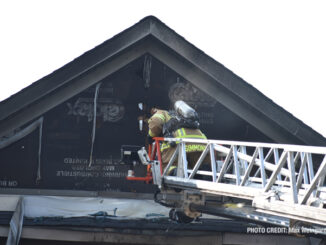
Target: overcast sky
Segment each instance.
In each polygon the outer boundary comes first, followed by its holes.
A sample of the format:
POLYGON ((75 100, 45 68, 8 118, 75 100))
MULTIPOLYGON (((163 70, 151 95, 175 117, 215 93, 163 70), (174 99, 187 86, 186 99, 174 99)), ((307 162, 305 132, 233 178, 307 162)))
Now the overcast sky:
POLYGON ((148 15, 154 15, 189 41, 255 87, 275 102, 326 137, 325 95, 326 79, 326 1, 298 1, 275 0, 271 1, 256 0, 198 1, 167 0, 161 1, 148 0, 88 1, 79 0, 29 1, 0 0, 0 102, 35 81, 43 77, 137 22, 148 15))

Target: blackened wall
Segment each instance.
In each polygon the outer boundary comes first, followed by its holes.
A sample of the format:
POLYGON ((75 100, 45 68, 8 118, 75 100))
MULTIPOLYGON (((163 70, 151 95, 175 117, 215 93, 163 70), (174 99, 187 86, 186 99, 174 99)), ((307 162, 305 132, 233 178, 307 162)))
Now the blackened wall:
MULTIPOLYGON (((121 162, 121 145, 145 146, 147 132, 146 127, 140 130, 138 121, 139 117, 146 116, 146 112, 140 110, 137 104, 142 103, 146 109, 155 106, 165 109, 171 109, 174 101, 182 99, 196 109, 200 117, 202 131, 211 139, 272 142, 269 138, 207 95, 180 76, 166 65, 161 63, 153 57, 147 55, 136 60, 114 74, 104 79, 100 84, 89 88, 47 112, 44 116, 41 142, 39 142, 39 130, 36 130, 27 136, 5 148, 0 149, 0 162, 1 166, 0 181, 0 188, 29 188, 83 190, 100 190, 140 192, 152 192, 155 188, 144 183, 126 180, 127 171, 130 167, 125 162, 121 162), (94 123, 94 105, 96 90, 98 86, 98 95, 96 101, 95 140, 91 141, 94 123), (38 154, 41 145, 41 162, 38 162, 38 154), (91 156, 92 146, 94 151, 91 156)), ((139 164, 135 170, 138 175, 145 174, 145 168, 139 164)))

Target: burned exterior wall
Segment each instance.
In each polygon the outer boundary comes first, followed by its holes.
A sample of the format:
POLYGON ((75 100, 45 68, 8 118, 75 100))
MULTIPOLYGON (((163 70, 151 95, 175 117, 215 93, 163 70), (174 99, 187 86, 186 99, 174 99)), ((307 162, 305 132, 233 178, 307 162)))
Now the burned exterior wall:
MULTIPOLYGON (((138 118, 148 116, 149 107, 156 106, 167 110, 172 108, 173 103, 177 100, 183 100, 196 109, 200 117, 202 131, 211 139, 234 140, 273 142, 263 134, 186 80, 166 65, 149 55, 145 55, 93 86, 76 95, 52 109, 43 115, 42 127, 37 129, 11 144, 0 149, 0 162, 2 169, 0 176, 0 188, 19 188, 71 190, 115 191, 132 192, 153 192, 156 187, 140 182, 126 180, 127 171, 131 167, 126 163, 121 161, 121 145, 143 146, 146 144, 147 131, 145 126, 140 130, 138 118), (147 111, 141 111, 138 106, 139 102, 143 104, 147 111)), ((139 164, 136 168, 136 174, 141 175, 145 173, 145 167, 139 164)), ((10 136, 1 140, 6 141, 10 136)))

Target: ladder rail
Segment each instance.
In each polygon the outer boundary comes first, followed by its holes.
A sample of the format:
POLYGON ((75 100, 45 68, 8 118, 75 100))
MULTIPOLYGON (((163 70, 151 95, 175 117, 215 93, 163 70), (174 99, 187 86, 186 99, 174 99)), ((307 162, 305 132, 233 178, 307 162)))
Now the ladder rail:
POLYGON ((205 139, 183 138, 160 138, 162 139, 166 142, 179 142, 179 141, 187 143, 200 143, 205 144, 212 143, 222 145, 233 145, 240 146, 253 147, 272 148, 276 148, 294 152, 304 152, 316 154, 326 154, 326 147, 314 146, 295 145, 289 144, 264 143, 260 142, 251 142, 237 141, 217 140, 205 139))

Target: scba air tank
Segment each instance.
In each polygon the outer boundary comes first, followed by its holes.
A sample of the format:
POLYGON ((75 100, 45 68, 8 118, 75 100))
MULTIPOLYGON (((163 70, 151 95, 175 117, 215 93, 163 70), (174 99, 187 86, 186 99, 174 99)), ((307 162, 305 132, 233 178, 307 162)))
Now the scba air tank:
POLYGON ((174 107, 175 110, 178 114, 187 119, 198 119, 198 115, 196 111, 191 107, 183 101, 180 100, 175 102, 174 107))

